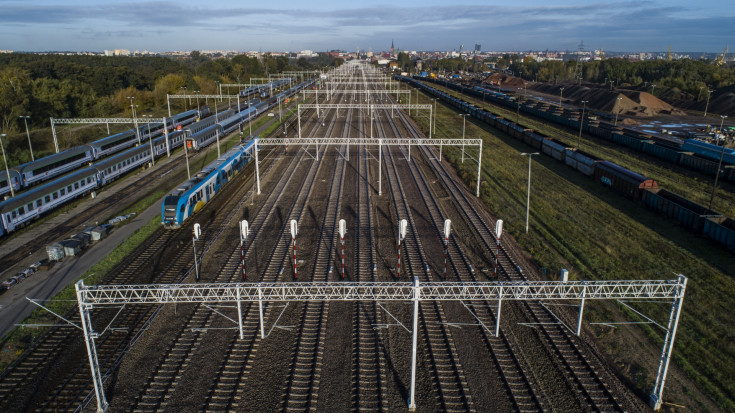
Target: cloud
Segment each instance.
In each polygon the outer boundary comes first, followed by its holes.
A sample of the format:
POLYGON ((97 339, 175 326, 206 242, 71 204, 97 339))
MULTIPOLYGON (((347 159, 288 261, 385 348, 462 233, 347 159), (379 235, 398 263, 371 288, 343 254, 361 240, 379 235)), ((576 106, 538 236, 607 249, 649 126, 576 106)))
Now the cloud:
MULTIPOLYGON (((456 49, 460 43, 479 42, 487 49, 513 50, 575 48, 582 38, 590 47, 604 46, 606 50, 663 50, 668 43, 693 50, 719 49, 735 34, 732 12, 727 15, 713 5, 710 11, 700 8, 695 10, 656 1, 636 1, 530 6, 492 5, 467 5, 435 6, 424 4, 413 6, 374 6, 328 9, 317 4, 309 8, 263 7, 257 8, 190 5, 183 2, 159 1, 91 3, 83 5, 35 4, 0 1, 0 26, 12 26, 22 35, 13 37, 22 43, 23 33, 52 32, 61 28, 77 28, 74 36, 65 40, 65 44, 79 39, 127 42, 130 48, 165 50, 177 48, 226 48, 241 47, 277 49, 293 48, 296 43, 314 49, 368 47, 386 44, 392 37, 404 49, 456 49), (181 33, 178 45, 158 43, 175 40, 177 31, 181 33), (197 41, 196 45, 184 46, 184 39, 197 41)), ((23 50, 23 44, 5 46, 23 50)), ((50 43, 63 39, 48 38, 50 43)), ((81 49, 91 46, 74 44, 81 49)))

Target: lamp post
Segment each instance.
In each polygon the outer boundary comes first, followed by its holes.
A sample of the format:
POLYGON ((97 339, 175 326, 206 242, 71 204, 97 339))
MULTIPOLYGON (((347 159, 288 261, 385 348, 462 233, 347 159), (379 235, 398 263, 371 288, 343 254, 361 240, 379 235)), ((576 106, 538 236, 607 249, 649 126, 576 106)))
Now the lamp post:
POLYGON ((433 135, 437 135, 436 127, 437 107, 437 100, 440 98, 433 98, 434 102, 433 121, 433 128, 430 127, 430 140, 432 136, 432 132, 433 130, 433 135))
MULTIPOLYGON (((716 172, 716 174, 710 199, 708 209, 711 209, 713 200, 718 182, 719 174, 720 176, 721 167, 724 156, 725 142, 723 142, 721 152, 721 154, 716 172)), ((728 117, 725 115, 720 115, 721 121, 720 131, 721 133, 724 123, 724 119, 728 117)))
POLYGON ((654 95, 656 85, 654 84, 650 85, 652 86, 652 90, 651 94, 655 96, 655 93, 654 95))
MULTIPOLYGON (((186 140, 186 135, 184 140, 185 140, 184 144, 185 150, 185 156, 186 160, 187 172, 188 179, 190 179, 190 168, 188 158, 188 143, 186 140)), ((191 129, 187 128, 188 129, 184 129, 185 133, 188 132, 188 136, 190 137, 193 135, 191 129)))
POLYGON ((521 153, 522 156, 528 156, 528 175, 527 198, 526 222, 525 230, 528 234, 529 226, 529 221, 530 199, 531 173, 531 158, 535 155, 539 155, 538 151, 533 153, 521 153))
POLYGON ((18 117, 24 120, 29 146, 31 157, 33 162, 35 159, 33 153, 33 151, 31 141, 29 130, 27 120, 30 119, 30 116, 26 115, 18 117))
POLYGON ((197 109, 198 113, 200 111, 199 96, 198 96, 200 92, 201 91, 196 90, 196 91, 193 92, 197 95, 197 109))
MULTIPOLYGON (((183 86, 179 88, 183 91, 181 93, 185 95, 186 93, 186 89, 188 89, 184 86, 183 86)), ((188 110, 188 107, 187 100, 185 97, 183 100, 185 104, 185 110, 189 111, 188 110)))
POLYGON ((579 149, 580 142, 581 138, 583 122, 584 120, 584 116, 586 104, 589 101, 582 101, 583 105, 582 116, 581 114, 580 124, 580 128, 577 143, 577 149, 579 149))
POLYGON ((150 122, 153 116, 154 115, 144 115, 142 116, 146 119, 147 125, 149 142, 151 155, 151 166, 155 166, 155 159, 153 147, 152 142, 151 131, 150 126, 150 122))
POLYGON ((463 118, 462 140, 462 155, 461 160, 463 164, 464 158, 464 143, 465 135, 466 117, 470 115, 468 114, 459 114, 459 116, 463 118))
POLYGON ((561 108, 562 105, 562 100, 564 87, 560 88, 560 99, 559 104, 561 108))
MULTIPOLYGON (((621 108, 619 106, 616 112, 614 126, 616 126, 618 118, 618 116, 620 112, 621 108)), ((617 99, 618 103, 622 100, 622 97, 618 97, 617 99)))
POLYGON ((9 174, 9 169, 5 152, 4 151, 4 147, 2 143, 2 139, 8 135, 4 134, 0 134, 0 149, 2 149, 2 152, 5 165, 7 181, 11 192, 11 198, 14 197, 13 183, 11 178, 9 174))
POLYGON ((522 88, 516 88, 518 89, 517 100, 517 111, 516 122, 518 125, 519 121, 519 117, 520 101, 521 96, 520 93, 520 89, 522 88))
POLYGON ((711 94, 714 91, 708 89, 708 92, 706 104, 704 113, 704 117, 706 117, 707 116, 708 106, 710 100, 711 94))
POLYGON ((135 109, 136 105, 134 105, 134 101, 135 97, 129 97, 131 96, 127 97, 130 101, 131 111, 133 117, 134 123, 134 125, 136 129, 136 135, 138 139, 138 144, 142 143, 141 142, 140 137, 140 133, 138 129, 137 117, 136 116, 135 109))
POLYGON ((700 86, 697 100, 698 102, 701 98, 701 92, 704 87, 705 86, 700 86))

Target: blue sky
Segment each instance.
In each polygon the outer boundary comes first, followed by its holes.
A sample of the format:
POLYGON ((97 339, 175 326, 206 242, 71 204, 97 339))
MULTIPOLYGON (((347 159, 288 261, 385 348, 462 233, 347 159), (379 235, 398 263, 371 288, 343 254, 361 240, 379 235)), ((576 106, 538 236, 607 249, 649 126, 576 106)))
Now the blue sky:
POLYGON ((218 49, 291 51, 336 49, 387 50, 393 38, 397 47, 407 50, 449 50, 481 44, 483 50, 575 50, 582 39, 587 50, 601 48, 608 51, 665 51, 670 43, 673 51, 697 51, 720 52, 728 42, 735 48, 735 9, 730 1, 714 0, 703 2, 674 0, 632 1, 603 0, 594 2, 576 0, 560 1, 497 1, 407 0, 388 2, 316 0, 286 1, 202 1, 180 0, 176 1, 0 0, 0 48, 23 51, 128 49, 157 51, 218 49))

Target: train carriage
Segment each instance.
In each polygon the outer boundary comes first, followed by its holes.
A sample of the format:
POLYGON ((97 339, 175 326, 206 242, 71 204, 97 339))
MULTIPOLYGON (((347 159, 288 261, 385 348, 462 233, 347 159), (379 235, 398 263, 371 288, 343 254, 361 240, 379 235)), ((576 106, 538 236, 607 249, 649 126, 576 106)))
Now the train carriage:
POLYGON ((139 142, 138 137, 134 129, 122 132, 94 141, 88 144, 93 148, 93 156, 95 160, 118 152, 124 149, 137 145, 139 142))
POLYGON ((41 182, 65 173, 93 160, 93 148, 88 145, 81 145, 52 155, 51 155, 38 160, 17 166, 13 168, 20 174, 22 182, 22 186, 25 187, 37 182, 41 182))
POLYGON ((122 175, 134 169, 151 161, 151 154, 150 143, 146 143, 101 161, 92 166, 98 171, 98 178, 100 185, 105 185, 122 175))
POLYGON ((242 145, 237 145, 224 154, 190 179, 180 185, 165 198, 162 207, 162 224, 167 228, 179 228, 184 221, 203 207, 231 178, 235 174, 248 162, 254 148, 254 140, 242 145))
POLYGON ((608 161, 598 161, 595 165, 595 171, 594 175, 596 180, 606 186, 610 187, 616 191, 621 193, 625 196, 633 198, 637 200, 641 198, 641 190, 648 188, 658 188, 658 183, 654 180, 641 175, 608 161))
POLYGON ((17 170, 9 169, 10 181, 10 186, 8 183, 8 174, 4 171, 0 172, 0 197, 4 196, 11 193, 11 185, 14 192, 18 192, 21 188, 21 177, 17 170))
POLYGON ((97 187, 97 170, 90 167, 75 172, 64 177, 29 190, 5 201, 0 202, 0 215, 4 232, 10 232, 34 218, 72 199, 97 187))

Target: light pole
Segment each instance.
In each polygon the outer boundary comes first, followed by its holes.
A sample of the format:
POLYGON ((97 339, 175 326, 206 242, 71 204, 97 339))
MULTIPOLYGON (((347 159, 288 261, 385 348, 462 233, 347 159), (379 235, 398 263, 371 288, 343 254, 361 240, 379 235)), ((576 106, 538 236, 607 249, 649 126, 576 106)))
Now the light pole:
POLYGON ((7 181, 11 192, 11 198, 14 197, 13 183, 11 178, 9 174, 9 169, 5 152, 4 151, 4 147, 2 143, 2 139, 8 135, 4 134, 0 134, 0 149, 2 149, 2 152, 5 165, 7 181))
MULTIPOLYGON (((618 116, 620 112, 621 108, 619 106, 616 112, 614 126, 616 126, 618 118, 618 116)), ((618 103, 622 100, 622 97, 618 97, 617 99, 618 103)))
POLYGON ((462 140, 462 155, 461 160, 463 164, 464 158, 464 143, 465 135, 466 117, 470 115, 468 114, 459 114, 459 116, 463 118, 462 140))
POLYGON ((135 109, 134 101, 135 97, 129 97, 131 96, 127 97, 130 101, 131 111, 133 117, 134 123, 134 125, 136 129, 136 135, 138 139, 138 143, 141 144, 140 133, 138 129, 138 125, 136 116, 135 109))
MULTIPOLYGON (((708 209, 711 209, 713 200, 718 182, 719 174, 720 176, 721 167, 724 156, 725 144, 727 142, 723 142, 721 152, 721 154, 716 172, 716 174, 710 199, 708 209)), ((721 122, 720 131, 721 133, 724 123, 724 119, 728 117, 725 115, 721 115, 721 122)))
MULTIPOLYGON (((184 140, 185 140, 184 144, 185 150, 185 156, 186 160, 187 172, 188 179, 190 179, 190 168, 188 158, 188 143, 186 140, 186 134, 184 140)), ((187 128, 188 129, 184 129, 185 133, 188 132, 188 136, 191 137, 193 136, 191 129, 187 128)))
POLYGON ((198 96, 200 92, 201 91, 196 90, 196 91, 193 92, 197 95, 197 110, 199 113, 200 109, 199 100, 199 96, 198 96))
POLYGON ((519 117, 520 101, 521 97, 520 92, 521 88, 516 88, 518 89, 517 100, 517 112, 516 121, 517 125, 519 121, 519 117))
POLYGON ((147 122, 148 135, 151 155, 151 166, 155 165, 153 145, 152 144, 152 139, 151 135, 150 122, 153 115, 143 115, 147 122))
MULTIPOLYGON (((188 111, 188 106, 186 97, 185 96, 183 100, 185 104, 185 110, 188 111)), ((185 95, 186 93, 186 89, 188 89, 184 86, 183 86, 179 88, 183 91, 181 93, 185 95)))
POLYGON ((651 94, 655 96, 655 93, 654 95, 656 85, 654 84, 652 84, 652 90, 651 94))
POLYGON ((528 177, 527 196, 527 200, 526 223, 526 228, 525 226, 526 233, 528 233, 529 227, 529 221, 530 199, 531 173, 531 158, 535 155, 539 155, 538 151, 533 153, 521 153, 522 156, 528 156, 528 177))
MULTIPOLYGON (((31 157, 33 162, 35 159, 33 153, 33 151, 31 141, 27 120, 30 119, 30 116, 26 115, 18 117, 24 119, 24 121, 27 134, 30 151, 31 157)), ((9 179, 8 182, 10 182, 9 179)))
POLYGON ((561 87, 560 90, 560 98, 559 105, 561 108, 562 104, 562 100, 564 87, 561 87))
POLYGON ((589 101, 582 101, 583 105, 582 116, 581 114, 580 124, 580 128, 577 143, 577 149, 579 149, 580 141, 581 140, 582 128, 584 120, 584 116, 586 104, 589 101))
POLYGON ((707 98, 706 105, 704 113, 704 117, 706 117, 707 116, 708 106, 710 100, 711 94, 714 91, 708 89, 708 93, 707 98))
POLYGON ((435 137, 437 134, 436 127, 437 107, 437 102, 439 98, 434 98, 434 108, 433 115, 434 113, 433 124, 433 133, 435 137))
POLYGON ((704 87, 705 86, 700 86, 697 100, 698 102, 701 98, 701 92, 704 87))

